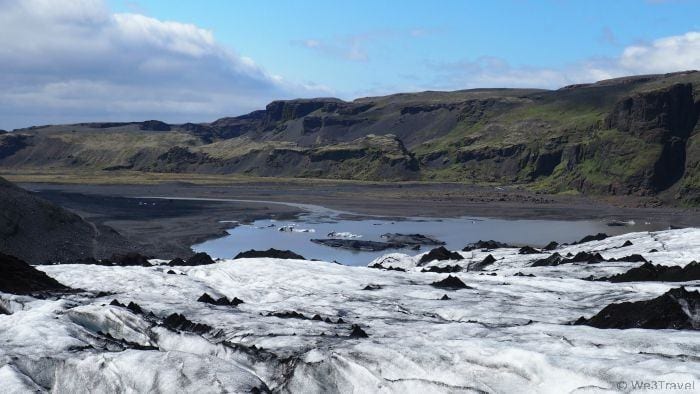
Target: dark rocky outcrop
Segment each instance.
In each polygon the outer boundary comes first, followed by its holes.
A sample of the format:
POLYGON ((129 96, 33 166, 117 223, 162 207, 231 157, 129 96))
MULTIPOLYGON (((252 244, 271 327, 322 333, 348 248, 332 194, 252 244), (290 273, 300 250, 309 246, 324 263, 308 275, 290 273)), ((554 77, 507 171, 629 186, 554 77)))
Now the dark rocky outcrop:
POLYGON ((204 334, 211 331, 212 327, 208 325, 200 323, 196 323, 189 320, 183 315, 177 313, 173 313, 166 318, 162 324, 172 330, 179 331, 185 331, 200 334, 204 334))
POLYGON ((428 268, 424 268, 420 271, 422 272, 441 273, 451 273, 460 272, 462 271, 462 267, 458 265, 447 265, 442 267, 436 266, 431 266, 428 268))
POLYGON ((641 255, 637 254, 633 254, 631 255, 625 256, 618 258, 614 258, 608 259, 608 261, 613 262, 647 262, 647 260, 641 255))
POLYGON ((447 278, 431 283, 432 286, 440 288, 457 289, 473 289, 468 286, 456 276, 449 275, 447 278))
POLYGON ((448 294, 444 294, 440 299, 441 300, 449 300, 452 299, 448 296, 446 295, 448 294))
POLYGON ((184 259, 177 257, 179 258, 172 259, 168 264, 168 266, 174 267, 175 266, 182 266, 186 265, 186 263, 184 259))
POLYGON ((535 275, 533 274, 525 274, 521 272, 518 272, 513 275, 513 276, 524 277, 535 277, 535 275))
POLYGON ((575 256, 562 262, 563 263, 598 263, 605 260, 599 253, 594 253, 582 251, 583 252, 578 252, 575 256))
POLYGON ((368 338, 369 336, 361 327, 357 325, 353 325, 352 328, 351 332, 349 336, 351 338, 357 339, 362 338, 368 338))
POLYGON ((616 283, 623 282, 647 281, 682 282, 700 280, 700 263, 693 261, 684 267, 676 266, 670 266, 656 265, 646 262, 640 266, 631 269, 623 273, 598 279, 600 281, 607 281, 616 283))
POLYGON ((205 292, 204 294, 197 299, 197 301, 214 305, 223 306, 236 306, 244 302, 235 296, 231 301, 226 297, 222 297, 215 299, 205 292))
POLYGON ((206 252, 200 252, 193 255, 186 260, 181 260, 183 259, 177 258, 172 260, 167 264, 170 266, 197 266, 214 264, 216 263, 206 252))
POLYGON ((591 235, 587 235, 577 242, 573 243, 576 244, 580 244, 589 242, 594 241, 600 241, 605 239, 609 237, 607 234, 603 233, 597 233, 599 234, 591 235))
POLYGON ((541 252, 530 246, 525 246, 520 248, 518 253, 522 255, 529 254, 537 254, 541 253, 541 252))
POLYGON ((389 249, 399 249, 404 247, 404 244, 399 244, 384 242, 370 241, 366 241, 351 239, 311 239, 311 242, 327 246, 338 248, 361 251, 383 251, 389 249))
POLYGON ((71 289, 31 266, 25 262, 13 256, 7 255, 0 253, 0 292, 25 295, 23 294, 29 294, 58 291, 67 291, 71 289))
POLYGON ((482 260, 483 261, 470 263, 468 266, 468 271, 478 271, 482 270, 486 267, 496 262, 496 259, 492 256, 494 255, 489 254, 482 260))
POLYGON ((390 266, 390 265, 385 267, 385 266, 379 263, 377 263, 370 265, 369 268, 380 269, 391 271, 407 272, 406 271, 406 269, 399 267, 390 266))
POLYGON ((489 250, 503 248, 509 248, 513 246, 500 242, 492 240, 484 241, 480 240, 476 242, 466 246, 461 250, 466 252, 468 251, 485 249, 489 250))
POLYGON ((566 260, 558 253, 556 252, 545 258, 536 260, 531 264, 532 267, 551 266, 556 266, 562 263, 563 260, 566 260))
POLYGON ((286 319, 290 318, 306 320, 309 318, 307 317, 301 313, 294 311, 285 311, 283 312, 271 312, 266 315, 270 316, 286 319))
POLYGON ((577 325, 586 325, 598 328, 609 328, 624 329, 635 328, 658 329, 700 329, 697 315, 700 308, 700 294, 697 290, 689 292, 685 288, 681 287, 676 289, 672 289, 660 296, 650 300, 631 302, 626 302, 611 304, 602 309, 599 313, 588 319, 582 317, 574 323, 577 325))
POLYGON ((106 261, 111 265, 122 266, 145 266, 147 267, 152 265, 148 261, 148 257, 142 255, 136 252, 130 252, 130 253, 114 255, 106 261))
POLYGON ((448 260, 461 260, 464 258, 457 252, 452 252, 442 246, 437 248, 433 249, 429 252, 421 257, 419 261, 418 265, 422 265, 429 262, 437 260, 441 261, 448 260))
POLYGON ((62 263, 73 263, 79 260, 107 257, 116 251, 125 252, 134 249, 134 245, 111 228, 106 226, 93 224, 73 213, 38 197, 0 178, 0 252, 14 256, 31 264, 62 263))
POLYGON ((250 258, 265 258, 288 259, 294 259, 305 260, 304 257, 291 251, 287 250, 279 250, 272 248, 264 251, 250 250, 237 254, 233 259, 250 258))
POLYGON ((543 249, 543 250, 550 251, 557 249, 559 247, 559 243, 555 242, 556 241, 552 241, 546 245, 543 249))

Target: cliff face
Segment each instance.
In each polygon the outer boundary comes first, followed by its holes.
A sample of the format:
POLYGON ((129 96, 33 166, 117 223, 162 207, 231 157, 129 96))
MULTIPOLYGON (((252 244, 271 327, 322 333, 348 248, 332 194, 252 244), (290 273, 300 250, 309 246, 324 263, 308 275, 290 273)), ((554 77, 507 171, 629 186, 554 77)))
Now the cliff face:
POLYGON ((223 118, 211 123, 170 125, 157 121, 68 125, 26 129, 0 135, 0 166, 7 168, 46 168, 120 170, 171 172, 236 173, 263 176, 316 177, 373 180, 427 180, 473 182, 522 183, 550 192, 576 191, 585 193, 653 195, 667 191, 683 201, 700 203, 700 72, 684 72, 671 74, 630 77, 572 86, 553 91, 526 89, 480 89, 450 92, 426 92, 364 98, 349 102, 331 98, 273 101, 264 109, 243 116, 223 118))

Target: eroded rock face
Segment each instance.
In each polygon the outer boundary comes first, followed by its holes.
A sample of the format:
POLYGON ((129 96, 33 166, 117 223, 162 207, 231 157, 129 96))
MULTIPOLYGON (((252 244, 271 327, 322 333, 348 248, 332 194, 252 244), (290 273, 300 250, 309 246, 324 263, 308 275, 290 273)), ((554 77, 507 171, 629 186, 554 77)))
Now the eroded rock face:
POLYGON ((681 287, 676 289, 672 289, 660 296, 650 300, 634 302, 627 302, 612 304, 607 306, 597 314, 588 319, 582 317, 574 323, 580 325, 587 325, 598 328, 614 328, 621 329, 636 328, 659 329, 700 329, 698 320, 700 308, 700 294, 697 290, 689 292, 685 288, 681 287))
POLYGON ((65 291, 70 289, 44 273, 36 269, 25 262, 13 256, 7 255, 0 253, 0 291, 15 294, 29 294, 41 292, 58 291, 65 291))

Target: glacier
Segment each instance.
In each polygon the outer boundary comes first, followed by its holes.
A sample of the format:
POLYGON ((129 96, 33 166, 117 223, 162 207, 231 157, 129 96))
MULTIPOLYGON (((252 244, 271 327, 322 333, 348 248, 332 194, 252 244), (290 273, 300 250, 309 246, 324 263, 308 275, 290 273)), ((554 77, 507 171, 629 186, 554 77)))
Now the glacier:
MULTIPOLYGON (((422 255, 388 254, 359 268, 317 261, 256 258, 219 261, 212 265, 131 267, 66 264, 35 267, 77 291, 33 297, 0 293, 0 304, 8 314, 0 314, 0 381, 6 393, 43 392, 73 393, 92 392, 189 392, 378 393, 475 392, 496 393, 627 392, 619 382, 652 381, 694 382, 700 390, 700 330, 601 329, 570 324, 581 316, 590 317, 610 303, 651 299, 681 285, 690 291, 700 289, 700 281, 677 283, 653 282, 612 283, 582 280, 622 273, 640 263, 607 260, 596 264, 574 263, 548 267, 530 267, 532 261, 549 256, 553 251, 523 255, 515 248, 459 252, 463 260, 435 261, 420 265, 422 255), (454 290, 432 287, 432 283, 448 277, 447 273, 421 272, 425 268, 479 262, 491 254, 496 261, 479 271, 451 272, 470 288, 454 290), (180 314, 192 322, 209 325, 211 330, 201 333, 169 327, 163 323, 171 314, 180 314), (239 298, 245 302, 236 306, 210 304, 197 301, 205 292, 213 297, 239 298), (142 311, 110 304, 114 299, 123 305, 136 302, 142 311), (368 334, 368 338, 351 337, 354 326, 368 334), (368 266, 401 268, 397 270, 376 269, 368 266)), ((606 260, 638 253, 656 264, 683 266, 700 258, 700 229, 688 229, 632 233, 577 245, 562 245, 556 253, 599 252, 606 260)))

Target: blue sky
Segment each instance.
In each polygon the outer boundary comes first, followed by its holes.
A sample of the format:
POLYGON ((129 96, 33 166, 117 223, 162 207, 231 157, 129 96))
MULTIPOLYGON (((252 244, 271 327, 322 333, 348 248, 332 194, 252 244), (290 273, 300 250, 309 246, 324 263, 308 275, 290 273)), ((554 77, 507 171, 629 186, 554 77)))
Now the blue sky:
POLYGON ((0 130, 49 123, 159 119, 173 123, 210 121, 263 108, 270 100, 303 97, 333 96, 348 100, 364 96, 424 90, 452 90, 483 87, 534 87, 554 89, 567 85, 633 74, 661 73, 700 68, 700 0, 599 0, 405 1, 297 1, 35 0, 0 0, 0 130))
POLYGON ((415 87, 437 85, 433 77, 442 66, 471 62, 483 57, 496 57, 515 67, 545 67, 560 68, 589 58, 615 57, 627 46, 700 30, 700 2, 696 1, 593 0, 581 1, 552 0, 548 1, 511 0, 505 1, 352 1, 348 2, 320 1, 231 1, 175 2, 162 0, 130 2, 115 0, 110 5, 120 12, 138 12, 161 19, 191 23, 212 31, 218 41, 253 59, 271 72, 293 80, 326 86, 343 96, 386 89, 411 90, 415 87), (319 47, 310 49, 304 44, 318 41, 319 47))

